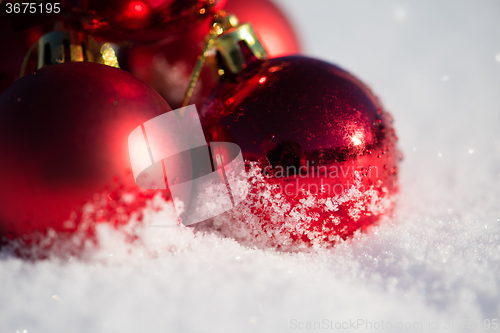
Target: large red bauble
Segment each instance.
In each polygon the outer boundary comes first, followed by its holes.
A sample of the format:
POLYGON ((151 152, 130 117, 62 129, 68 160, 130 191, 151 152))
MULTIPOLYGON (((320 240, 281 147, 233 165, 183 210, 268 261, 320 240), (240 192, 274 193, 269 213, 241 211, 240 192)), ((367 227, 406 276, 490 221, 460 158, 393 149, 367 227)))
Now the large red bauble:
POLYGON ((224 234, 254 244, 259 243, 282 248, 291 248, 293 244, 307 246, 321 244, 332 245, 337 239, 349 237, 357 230, 366 228, 390 212, 398 189, 397 180, 399 155, 392 119, 369 89, 352 75, 338 67, 322 61, 304 57, 294 56, 272 59, 234 78, 227 78, 214 93, 213 98, 200 111, 208 141, 223 141, 234 142, 240 146, 245 160, 259 162, 250 169, 252 188, 246 202, 225 215, 215 218, 213 223, 224 234), (254 169, 259 167, 263 170, 256 173, 254 169))
POLYGON ((0 237, 17 238, 23 236, 28 238, 38 232, 45 233, 48 229, 70 233, 76 230, 80 221, 76 218, 82 214, 82 205, 94 199, 94 194, 106 192, 105 201, 117 200, 124 191, 137 189, 132 175, 128 147, 128 135, 138 126, 150 119, 170 110, 169 106, 153 89, 130 74, 122 70, 94 63, 66 63, 43 68, 18 80, 0 95, 0 155, 2 159, 0 166, 0 237))
POLYGON ((116 41, 126 41, 137 43, 155 42, 183 31, 186 31, 194 27, 223 6, 226 0, 84 0, 83 7, 87 11, 96 13, 105 24, 96 32, 99 36, 116 41))
MULTIPOLYGON (((197 28, 180 34, 177 39, 158 45, 147 45, 122 50, 120 62, 121 67, 131 72, 157 90, 174 109, 180 107, 196 62, 204 47, 204 38, 209 32, 212 19, 208 19, 197 28)), ((250 22, 271 58, 299 53, 301 51, 299 41, 290 23, 282 12, 268 0, 247 1, 239 0, 229 0, 223 9, 233 14, 242 22, 250 22)), ((205 68, 200 77, 190 103, 200 107, 217 84, 218 78, 209 68, 205 68)))

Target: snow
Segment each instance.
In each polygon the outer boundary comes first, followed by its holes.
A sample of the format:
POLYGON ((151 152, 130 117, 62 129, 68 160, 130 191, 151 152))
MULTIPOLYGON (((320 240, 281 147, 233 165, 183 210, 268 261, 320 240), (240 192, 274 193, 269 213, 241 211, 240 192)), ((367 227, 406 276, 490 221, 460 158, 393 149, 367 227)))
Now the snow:
MULTIPOLYGON (((89 250, 83 258, 55 255, 46 260, 26 261, 13 256, 6 250, 0 252, 0 332, 292 332, 296 331, 477 332, 500 320, 500 132, 500 4, 496 1, 390 1, 281 0, 280 4, 295 21, 309 55, 332 61, 350 70, 372 86, 396 120, 396 127, 405 159, 400 168, 401 193, 395 215, 367 234, 361 234, 330 249, 319 249, 312 252, 280 253, 272 250, 243 246, 234 240, 216 235, 195 233, 192 228, 148 227, 141 229, 141 241, 132 245, 124 241, 124 234, 102 226, 99 235, 104 248, 97 251, 89 250)), ((173 218, 171 205, 158 212, 148 210, 146 219, 150 225, 173 218)))

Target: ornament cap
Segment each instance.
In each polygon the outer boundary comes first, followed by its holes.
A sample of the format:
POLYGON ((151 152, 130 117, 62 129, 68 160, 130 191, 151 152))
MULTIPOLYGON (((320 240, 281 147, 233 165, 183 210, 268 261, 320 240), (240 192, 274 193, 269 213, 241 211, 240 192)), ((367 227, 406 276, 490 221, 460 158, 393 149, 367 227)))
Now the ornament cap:
POLYGON ((34 51, 35 55, 34 67, 30 70, 38 69, 52 65, 70 62, 94 62, 110 66, 119 68, 117 58, 111 43, 106 43, 102 45, 98 44, 93 37, 82 32, 69 30, 57 30, 43 35, 30 49, 26 55, 20 73, 20 78, 26 74, 29 60, 34 51))
POLYGON ((251 56, 252 56, 259 60, 267 59, 267 52, 261 43, 252 27, 249 23, 245 23, 230 29, 219 36, 215 41, 215 48, 221 56, 225 66, 229 69, 231 73, 236 74, 242 71, 247 67, 248 61, 248 56, 244 51, 249 51, 251 56), (246 46, 247 50, 242 50, 242 44, 246 46))
POLYGON ((43 35, 38 41, 38 50, 37 69, 47 66, 67 62, 73 62, 94 61, 93 53, 90 51, 89 38, 80 32, 68 31, 55 31, 43 35))

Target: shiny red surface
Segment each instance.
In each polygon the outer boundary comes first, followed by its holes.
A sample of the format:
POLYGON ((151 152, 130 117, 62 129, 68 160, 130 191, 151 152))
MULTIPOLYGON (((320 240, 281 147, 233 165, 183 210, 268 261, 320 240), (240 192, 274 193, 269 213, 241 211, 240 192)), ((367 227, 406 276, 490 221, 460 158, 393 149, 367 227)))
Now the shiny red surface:
MULTIPOLYGON (((72 232, 77 228, 82 212, 82 205, 95 199, 96 194, 108 193, 109 203, 105 207, 116 207, 120 205, 129 213, 145 202, 138 201, 125 205, 119 202, 121 194, 129 190, 138 192, 131 171, 128 150, 128 136, 132 130, 146 121, 171 109, 165 101, 151 88, 130 74, 122 70, 94 63, 67 63, 43 68, 18 80, 0 95, 0 155, 2 159, 0 166, 0 237, 5 236, 12 238, 23 236, 29 237, 36 231, 45 232, 49 229, 72 232), (64 224, 69 220, 74 222, 64 224)), ((113 215, 112 210, 101 212, 104 220, 113 215)))
MULTIPOLYGON (((397 140, 390 115, 384 111, 380 103, 367 87, 353 76, 335 65, 306 57, 294 56, 273 59, 247 70, 245 74, 234 78, 227 78, 215 91, 210 102, 206 103, 200 111, 208 141, 228 141, 237 143, 241 147, 245 160, 260 161, 261 167, 271 164, 269 182, 284 187, 288 184, 290 208, 306 197, 295 190, 306 185, 312 194, 319 194, 321 184, 347 191, 356 180, 357 172, 365 190, 373 188, 380 198, 391 199, 398 189, 397 178, 400 154, 396 146, 397 140), (332 168, 338 170, 337 174, 331 173, 332 168), (278 173, 279 169, 292 171, 278 173)), ((333 214, 341 218, 342 224, 330 226, 334 233, 346 237, 356 230, 375 223, 383 214, 368 213, 355 219, 347 213, 355 205, 368 205, 370 202, 350 202, 333 214)), ((265 226, 270 215, 255 210, 265 226)), ((342 193, 335 191, 320 196, 334 197, 342 193)), ((305 214, 324 214, 315 208, 305 214)), ((313 229, 319 226, 309 225, 313 229)))

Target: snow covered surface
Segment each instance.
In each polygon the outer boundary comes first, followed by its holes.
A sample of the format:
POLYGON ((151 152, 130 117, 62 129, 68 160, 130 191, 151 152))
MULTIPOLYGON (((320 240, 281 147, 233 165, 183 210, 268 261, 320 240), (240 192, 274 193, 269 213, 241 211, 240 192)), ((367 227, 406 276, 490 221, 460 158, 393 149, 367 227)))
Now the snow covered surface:
MULTIPOLYGON (((6 251, 0 252, 0 333, 25 332, 295 332, 312 325, 312 331, 372 331, 389 332, 478 332, 500 320, 500 3, 496 1, 391 1, 280 0, 281 4, 296 23, 308 54, 337 63, 369 83, 395 117, 401 147, 406 156, 400 170, 402 192, 395 217, 384 221, 369 234, 362 234, 329 250, 320 250, 310 253, 282 253, 245 247, 230 239, 211 234, 195 234, 191 228, 145 228, 141 245, 126 245, 120 234, 103 227, 100 233, 104 248, 81 259, 64 260, 57 258, 29 263, 12 256, 6 251)), ((150 223, 167 219, 174 211, 165 210, 147 215, 150 223)))

